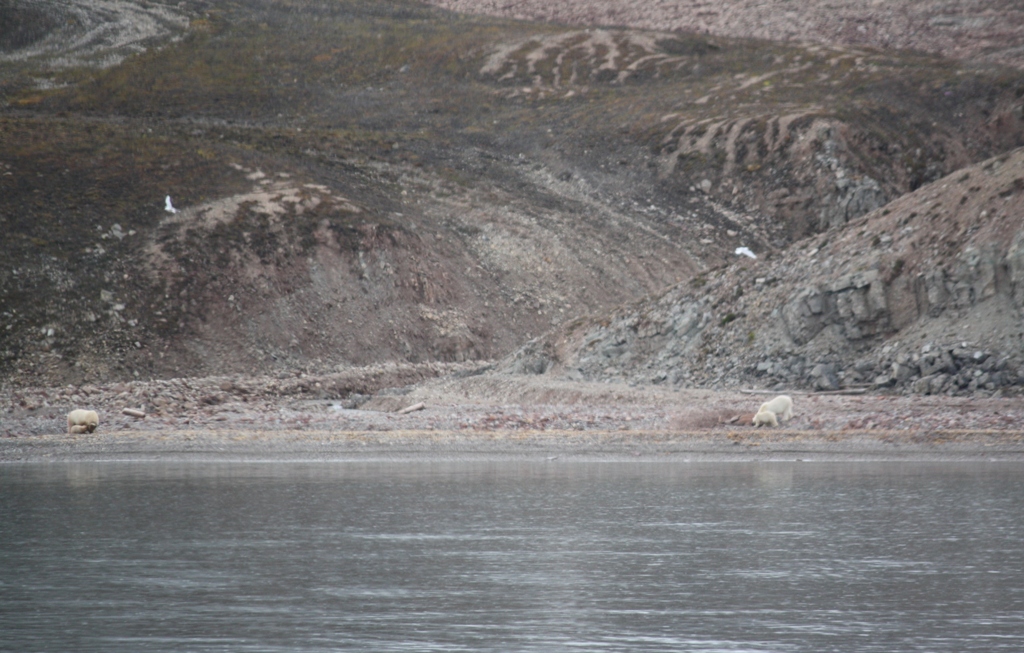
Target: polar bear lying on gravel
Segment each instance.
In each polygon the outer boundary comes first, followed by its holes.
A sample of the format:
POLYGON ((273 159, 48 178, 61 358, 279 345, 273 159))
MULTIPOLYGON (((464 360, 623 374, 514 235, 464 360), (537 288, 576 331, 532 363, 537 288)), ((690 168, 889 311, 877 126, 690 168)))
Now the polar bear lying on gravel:
POLYGON ((68 434, 92 433, 98 426, 98 415, 95 411, 78 409, 72 411, 67 415, 68 434))
POLYGON ((774 426, 778 426, 779 422, 783 422, 793 417, 792 400, 789 396, 784 395, 780 395, 768 402, 762 404, 753 419, 753 424, 758 427, 763 425, 774 426))

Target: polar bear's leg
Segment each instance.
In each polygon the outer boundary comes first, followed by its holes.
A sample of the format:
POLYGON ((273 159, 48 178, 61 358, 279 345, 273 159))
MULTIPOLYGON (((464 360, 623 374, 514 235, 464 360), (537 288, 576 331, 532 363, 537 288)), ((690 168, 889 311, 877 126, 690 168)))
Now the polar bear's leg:
POLYGON ((793 417, 793 403, 791 398, 787 396, 780 396, 779 399, 784 399, 784 408, 779 416, 781 421, 787 421, 793 417))

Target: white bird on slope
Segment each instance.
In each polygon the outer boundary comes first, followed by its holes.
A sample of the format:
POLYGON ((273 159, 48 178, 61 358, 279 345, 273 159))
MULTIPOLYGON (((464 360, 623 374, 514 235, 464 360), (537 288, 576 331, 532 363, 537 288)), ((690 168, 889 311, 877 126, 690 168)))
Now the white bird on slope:
POLYGON ((177 213, 178 211, 172 204, 171 198, 168 194, 165 199, 165 211, 169 213, 177 213))

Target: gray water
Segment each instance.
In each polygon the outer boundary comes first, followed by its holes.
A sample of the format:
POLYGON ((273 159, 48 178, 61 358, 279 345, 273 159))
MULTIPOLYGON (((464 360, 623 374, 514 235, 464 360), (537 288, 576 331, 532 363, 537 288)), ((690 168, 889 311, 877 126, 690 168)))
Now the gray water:
POLYGON ((1024 651, 1024 465, 1017 463, 723 463, 719 464, 556 462, 100 463, 7 465, 0 468, 0 649, 7 651, 685 651, 1024 651))

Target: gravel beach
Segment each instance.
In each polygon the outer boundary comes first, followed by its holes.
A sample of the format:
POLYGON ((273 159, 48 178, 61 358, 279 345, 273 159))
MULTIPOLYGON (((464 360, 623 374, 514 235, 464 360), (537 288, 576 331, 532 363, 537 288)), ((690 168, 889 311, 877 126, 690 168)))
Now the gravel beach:
POLYGON ((472 366, 463 365, 461 371, 403 387, 372 389, 400 371, 415 378, 417 366, 361 369, 325 376, 233 377, 141 382, 82 388, 21 389, 0 394, 0 462, 100 460, 331 460, 355 458, 444 458, 503 457, 677 460, 1024 460, 1024 399, 1017 397, 884 396, 793 392, 795 417, 777 428, 754 428, 749 421, 768 394, 670 389, 562 381, 520 375, 474 374, 472 366), (92 408, 100 413, 100 427, 92 434, 66 435, 65 415, 71 408, 92 408), (332 399, 330 388, 341 380, 364 380, 367 393, 332 399), (126 408, 146 415, 140 418, 124 414, 126 408))

